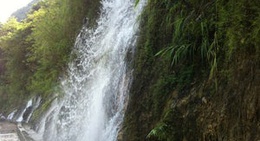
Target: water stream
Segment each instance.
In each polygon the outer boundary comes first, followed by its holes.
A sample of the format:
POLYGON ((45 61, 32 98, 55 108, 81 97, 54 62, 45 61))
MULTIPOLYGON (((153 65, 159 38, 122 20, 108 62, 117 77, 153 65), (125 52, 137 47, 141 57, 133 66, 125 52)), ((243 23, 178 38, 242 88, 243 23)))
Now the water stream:
POLYGON ((68 75, 61 80, 61 88, 64 94, 63 97, 54 101, 51 108, 43 117, 36 131, 40 133, 44 141, 116 141, 124 115, 124 111, 126 107, 128 98, 128 92, 131 82, 131 75, 132 71, 127 64, 128 57, 134 49, 139 25, 138 18, 145 4, 145 0, 140 0, 139 4, 135 7, 135 0, 101 0, 102 6, 100 17, 97 21, 98 25, 95 29, 88 29, 86 25, 82 29, 76 40, 75 46, 73 52, 75 59, 69 65, 68 75))

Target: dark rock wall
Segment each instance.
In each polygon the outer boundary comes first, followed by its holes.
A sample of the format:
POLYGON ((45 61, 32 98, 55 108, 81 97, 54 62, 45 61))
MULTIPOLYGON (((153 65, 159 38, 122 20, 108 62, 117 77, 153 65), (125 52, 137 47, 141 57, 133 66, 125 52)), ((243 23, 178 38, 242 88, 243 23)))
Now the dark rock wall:
POLYGON ((211 1, 213 2, 190 0, 192 1, 155 1, 149 1, 142 18, 140 35, 133 65, 134 69, 134 77, 132 87, 130 91, 130 99, 123 126, 123 132, 120 138, 125 141, 260 141, 260 58, 258 39, 253 38, 260 36, 254 32, 260 27, 255 25, 258 18, 257 14, 260 10, 256 8, 257 2, 252 0, 249 4, 245 1, 211 1), (177 64, 172 64, 172 56, 179 55, 166 53, 158 56, 158 52, 168 47, 177 46, 176 40, 185 45, 194 45, 193 48, 197 48, 192 52, 195 56, 186 56, 177 64), (201 55, 204 38, 213 43, 205 47, 215 46, 215 54, 213 58, 208 60, 201 55), (181 19, 185 19, 181 30, 182 34, 177 33, 178 23, 181 19), (207 27, 209 32, 205 35, 203 26, 207 27), (252 18, 243 18, 247 15, 252 18))

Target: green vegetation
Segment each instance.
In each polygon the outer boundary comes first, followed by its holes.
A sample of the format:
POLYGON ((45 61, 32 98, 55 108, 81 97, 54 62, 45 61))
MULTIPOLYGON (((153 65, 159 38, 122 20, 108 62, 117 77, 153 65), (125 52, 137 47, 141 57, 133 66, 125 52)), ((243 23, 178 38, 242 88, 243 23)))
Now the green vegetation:
MULTIPOLYGON (((141 28, 141 33, 138 44, 134 66, 135 70, 133 86, 131 92, 131 98, 125 121, 125 138, 132 141, 142 140, 163 141, 185 140, 184 136, 188 136, 186 140, 199 140, 200 136, 196 122, 197 112, 189 113, 197 106, 196 102, 200 101, 202 96, 212 97, 218 95, 222 95, 220 88, 226 87, 226 85, 234 83, 236 80, 238 66, 240 65, 240 69, 244 67, 241 62, 245 62, 248 60, 253 64, 259 64, 260 58, 259 45, 260 5, 257 0, 250 1, 220 0, 209 1, 203 0, 155 0, 148 1, 148 5, 142 15, 141 28), (181 116, 183 111, 179 111, 173 108, 174 103, 182 103, 179 105, 186 105, 177 100, 187 97, 191 99, 189 95, 197 93, 201 88, 200 95, 191 102, 186 109, 190 116, 188 120, 181 116)), ((231 87, 230 85, 230 89, 238 89, 231 87)), ((250 69, 258 69, 256 67, 250 69)))
MULTIPOLYGON (((124 130, 124 139, 131 141, 141 141, 148 140, 152 141, 207 140, 253 140, 258 137, 259 125, 259 95, 260 37, 260 4, 258 0, 247 1, 243 0, 215 0, 211 1, 201 0, 148 0, 148 4, 140 18, 141 22, 141 30, 133 65, 134 69, 134 75, 129 104, 125 117, 124 130)), ((95 26, 95 18, 98 12, 99 1, 83 0, 45 0, 34 6, 27 19, 19 22, 12 18, 6 23, 0 25, 0 102, 1 112, 7 112, 25 100, 34 95, 40 95, 47 99, 41 108, 37 111, 33 118, 36 119, 51 103, 59 78, 65 72, 74 40, 82 25, 82 21, 85 17, 89 17, 90 26, 95 26)), ((136 6, 140 0, 136 0, 136 6)))
POLYGON ((26 62, 26 48, 32 44, 26 41, 25 37, 30 33, 30 29, 28 24, 24 24, 17 22, 15 18, 11 18, 6 24, 2 26, 0 31, 2 35, 0 39, 1 41, 0 43, 2 54, 1 58, 3 62, 1 64, 4 69, 1 74, 1 97, 3 97, 0 102, 2 108, 7 108, 6 104, 7 105, 13 105, 10 103, 21 103, 26 96, 29 97, 26 87, 28 83, 28 78, 31 74, 29 62, 26 62))
POLYGON ((69 0, 48 0, 44 1, 41 1, 33 7, 27 18, 20 22, 17 22, 15 18, 10 18, 7 23, 0 26, 0 66, 1 75, 0 80, 1 85, 0 90, 0 106, 2 112, 6 112, 17 106, 32 96, 36 95, 40 95, 44 98, 49 97, 57 88, 57 83, 60 77, 64 74, 70 57, 70 53, 76 37, 80 30, 83 24, 83 19, 87 17, 91 18, 88 26, 95 26, 95 17, 97 17, 99 8, 99 1, 81 0, 77 0, 73 1, 69 0))

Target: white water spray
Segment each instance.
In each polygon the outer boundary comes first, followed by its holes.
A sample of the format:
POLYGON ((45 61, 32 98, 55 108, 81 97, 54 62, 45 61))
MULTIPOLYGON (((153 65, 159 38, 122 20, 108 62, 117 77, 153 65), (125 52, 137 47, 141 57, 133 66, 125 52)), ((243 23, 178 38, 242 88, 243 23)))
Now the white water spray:
POLYGON ((62 81, 62 89, 64 92, 64 97, 54 103, 50 111, 45 115, 38 130, 38 132, 42 133, 44 141, 116 141, 121 124, 123 120, 124 112, 127 104, 128 90, 131 80, 131 70, 127 69, 127 65, 126 61, 128 52, 132 50, 137 38, 136 34, 138 29, 138 16, 140 15, 142 8, 145 4, 144 0, 140 0, 140 1, 136 8, 134 5, 135 0, 102 0, 102 7, 100 17, 97 21, 98 25, 96 29, 88 29, 84 27, 79 35, 78 35, 73 52, 77 56, 74 62, 70 63, 69 66, 68 76, 62 81))

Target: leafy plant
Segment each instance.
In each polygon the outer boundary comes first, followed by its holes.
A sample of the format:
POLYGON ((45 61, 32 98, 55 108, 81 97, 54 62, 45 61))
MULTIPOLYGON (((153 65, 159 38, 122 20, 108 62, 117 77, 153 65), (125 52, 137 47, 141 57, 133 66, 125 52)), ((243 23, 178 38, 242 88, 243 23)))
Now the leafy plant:
POLYGON ((169 141, 167 140, 167 136, 168 136, 166 131, 167 129, 167 127, 168 125, 164 123, 162 123, 158 125, 153 129, 151 130, 147 136, 147 138, 150 138, 155 137, 159 139, 160 140, 165 141, 169 141))

